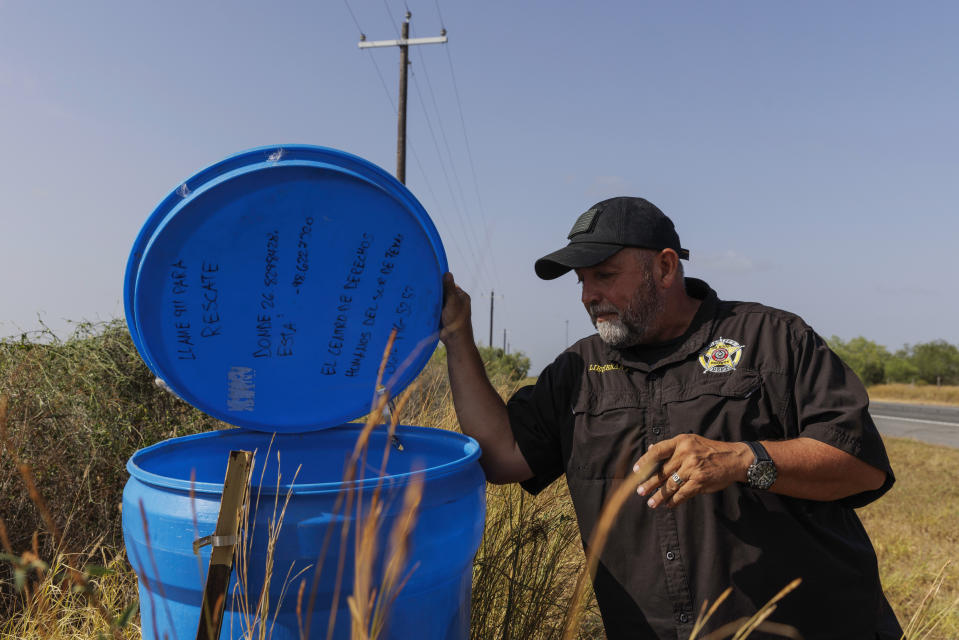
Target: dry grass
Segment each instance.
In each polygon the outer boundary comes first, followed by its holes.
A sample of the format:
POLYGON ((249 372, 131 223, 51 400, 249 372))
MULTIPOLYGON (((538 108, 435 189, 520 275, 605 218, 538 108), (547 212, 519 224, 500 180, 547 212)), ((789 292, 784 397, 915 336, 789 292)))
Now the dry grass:
POLYGON ((485 534, 474 564, 471 637, 484 638, 551 640, 561 638, 564 623, 569 615, 582 613, 583 622, 577 629, 580 638, 603 638, 602 625, 595 602, 590 592, 581 608, 572 607, 571 600, 573 586, 583 566, 584 559, 577 525, 565 483, 558 482, 535 497, 527 496, 518 485, 489 486, 487 490, 488 511, 485 534))
POLYGON ((139 640, 141 632, 131 615, 136 611, 129 605, 136 602, 137 586, 135 574, 130 569, 122 550, 100 547, 92 553, 75 556, 61 554, 33 585, 30 598, 23 598, 22 609, 0 624, 0 639, 87 640, 106 638, 129 640, 139 640), (87 589, 74 589, 76 585, 59 578, 76 567, 88 567, 92 564, 103 569, 93 569, 97 576, 89 575, 87 589), (93 604, 88 596, 91 592, 97 594, 100 607, 93 604), (129 621, 116 619, 122 616, 122 612, 128 612, 129 621), (110 612, 110 618, 106 617, 103 612, 110 612))
MULTIPOLYGON (((137 618, 121 628, 114 623, 136 596, 135 577, 116 545, 121 533, 115 507, 126 478, 122 465, 136 449, 161 439, 218 426, 156 388, 124 331, 113 324, 100 333, 69 342, 40 345, 7 342, 0 345, 0 392, 11 395, 9 441, 0 452, 0 495, 4 495, 2 517, 14 524, 5 546, 31 550, 31 533, 59 529, 69 548, 96 549, 91 558, 54 553, 54 535, 42 534, 34 557, 56 558, 50 569, 29 574, 31 596, 12 595, 12 564, 0 562, 8 570, 6 585, 0 572, 0 592, 7 592, 6 610, 0 601, 0 638, 85 639, 120 633, 126 640, 140 637, 137 618), (56 524, 49 527, 25 489, 23 472, 11 459, 22 461, 32 469, 38 494, 45 496, 56 524), (88 589, 75 592, 76 583, 64 582, 64 566, 79 567, 92 562, 111 570, 81 572, 88 589), (114 546, 98 547, 101 537, 114 546), (95 593, 100 607, 86 596, 95 593)), ((601 622, 587 585, 582 611, 570 605, 576 578, 585 563, 573 510, 565 484, 560 481, 533 499, 515 486, 490 486, 487 491, 488 510, 485 535, 474 565, 471 637, 558 640, 569 614, 583 614, 576 638, 603 638, 601 622)), ((919 612, 910 638, 924 640, 959 639, 959 451, 891 438, 886 444, 899 480, 888 496, 860 512, 877 549, 884 588, 903 624, 919 612)), ((444 368, 430 364, 417 381, 401 414, 404 423, 446 428, 456 424, 444 368)), ((368 637, 375 635, 380 617, 369 592, 346 595, 368 637)), ((502 395, 511 393, 515 385, 497 381, 502 395)), ((394 572, 393 582, 401 586, 403 574, 394 572)))
POLYGON ((945 640, 959 639, 959 450, 951 448, 920 443, 912 440, 888 438, 884 440, 898 480, 891 491, 881 499, 858 511, 877 551, 884 591, 904 626, 917 611, 925 596, 934 585, 938 574, 945 567, 942 583, 935 596, 926 601, 925 621, 942 614, 941 624, 927 637, 945 640))
POLYGON ((959 386, 914 385, 910 384, 897 383, 891 384, 874 385, 868 388, 870 400, 881 401, 949 405, 959 405, 959 386))
MULTIPOLYGON (((535 497, 528 496, 518 485, 488 485, 485 533, 474 562, 470 637, 533 640, 557 640, 561 637, 564 620, 570 612, 570 598, 577 575, 585 563, 576 518, 565 482, 559 481, 535 497)), ((435 360, 418 377, 403 417, 404 423, 456 429, 457 421, 446 374, 446 361, 435 360)), ((579 630, 579 638, 603 638, 604 634, 595 600, 590 591, 582 604, 583 617, 579 630)), ((504 398, 532 380, 512 381, 503 376, 493 378, 494 385, 504 398)))

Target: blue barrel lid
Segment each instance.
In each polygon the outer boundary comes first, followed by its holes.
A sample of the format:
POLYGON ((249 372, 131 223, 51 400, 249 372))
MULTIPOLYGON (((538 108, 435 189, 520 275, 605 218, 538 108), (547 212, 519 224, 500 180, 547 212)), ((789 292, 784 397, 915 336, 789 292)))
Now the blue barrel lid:
POLYGON ((447 270, 446 254, 434 225, 416 198, 389 173, 362 158, 333 149, 302 144, 253 149, 223 160, 189 178, 162 201, 147 220, 134 243, 125 274, 124 300, 127 322, 136 347, 151 370, 184 400, 210 415, 234 425, 262 431, 297 432, 334 427, 369 411, 389 334, 395 328, 398 335, 386 362, 383 381, 394 395, 412 381, 426 363, 437 343, 442 301, 442 276, 447 270))

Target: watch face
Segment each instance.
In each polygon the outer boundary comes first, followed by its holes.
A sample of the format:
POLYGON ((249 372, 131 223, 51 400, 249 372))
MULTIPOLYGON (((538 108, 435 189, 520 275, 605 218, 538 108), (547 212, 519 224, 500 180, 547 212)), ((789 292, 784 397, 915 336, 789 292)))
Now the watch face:
POLYGON ((764 490, 770 488, 775 481, 777 474, 775 465, 770 461, 759 461, 750 466, 748 473, 748 482, 751 487, 764 490))

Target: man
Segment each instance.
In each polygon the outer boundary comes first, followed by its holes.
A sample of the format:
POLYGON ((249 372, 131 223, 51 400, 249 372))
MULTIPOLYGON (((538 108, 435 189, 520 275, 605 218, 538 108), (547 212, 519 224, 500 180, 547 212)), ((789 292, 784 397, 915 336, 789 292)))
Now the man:
POLYGON ((875 552, 853 509, 874 501, 895 482, 884 447, 867 410, 868 399, 860 381, 798 316, 753 303, 721 301, 704 281, 684 277, 680 259, 689 259, 668 216, 642 198, 614 198, 596 204, 575 221, 567 246, 535 262, 537 276, 551 280, 573 269, 582 285, 582 301, 599 332, 574 344, 545 369, 534 386, 524 387, 505 405, 486 378, 469 323, 469 298, 447 273, 441 338, 447 348, 450 381, 459 423, 482 447, 481 463, 490 483, 519 482, 534 495, 565 472, 584 541, 589 539, 605 499, 629 472, 657 460, 662 469, 642 485, 617 518, 593 580, 608 638, 687 638, 703 601, 714 602, 727 586, 734 591, 711 620, 711 628, 753 613, 795 577, 803 584, 781 602, 771 620, 795 626, 809 639, 898 639, 902 632, 880 588, 875 552))

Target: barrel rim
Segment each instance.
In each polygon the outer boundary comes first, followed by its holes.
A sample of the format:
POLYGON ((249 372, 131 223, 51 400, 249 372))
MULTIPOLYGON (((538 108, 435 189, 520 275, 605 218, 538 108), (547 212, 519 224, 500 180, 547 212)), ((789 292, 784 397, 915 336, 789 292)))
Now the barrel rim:
MULTIPOLYGON (((479 459, 481 452, 478 442, 470 436, 445 429, 402 424, 395 427, 399 436, 410 432, 420 435, 458 440, 463 444, 464 455, 443 464, 413 471, 379 477, 371 477, 349 482, 293 483, 265 483, 256 486, 259 492, 270 495, 278 491, 282 493, 290 492, 295 495, 329 493, 337 493, 349 488, 365 489, 381 483, 385 487, 395 488, 406 485, 415 477, 434 480, 457 473, 479 459)), ((154 473, 138 465, 137 459, 177 444, 233 435, 263 434, 265 442, 269 442, 269 433, 240 428, 230 428, 171 438, 140 449, 129 458, 126 468, 131 477, 150 485, 174 490, 191 491, 196 494, 222 494, 222 483, 202 482, 192 483, 188 480, 154 473)), ((321 432, 277 433, 277 437, 301 435, 312 436, 341 429, 361 430, 365 425, 358 423, 346 423, 321 432)), ((378 429, 387 425, 377 425, 378 429)))

